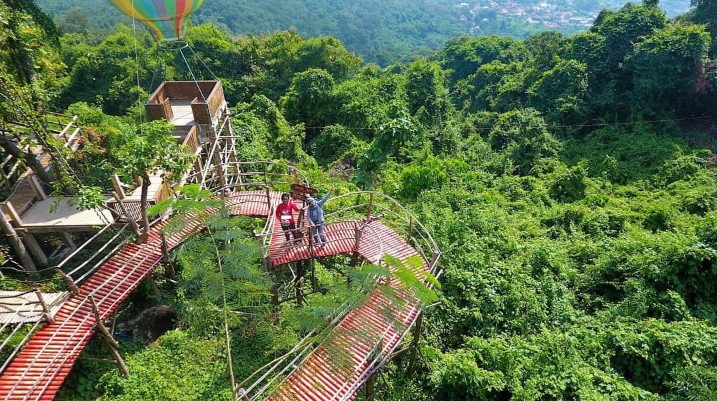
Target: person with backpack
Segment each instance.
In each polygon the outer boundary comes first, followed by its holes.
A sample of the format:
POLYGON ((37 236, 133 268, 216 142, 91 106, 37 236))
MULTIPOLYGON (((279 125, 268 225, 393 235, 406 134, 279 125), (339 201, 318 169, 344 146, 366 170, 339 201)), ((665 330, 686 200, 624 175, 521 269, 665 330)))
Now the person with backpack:
POLYGON ((327 193, 322 199, 317 201, 314 197, 307 197, 308 212, 307 210, 307 219, 310 225, 314 227, 313 232, 313 240, 315 244, 319 244, 320 247, 324 247, 328 241, 324 229, 324 217, 323 204, 330 198, 330 193, 327 193))

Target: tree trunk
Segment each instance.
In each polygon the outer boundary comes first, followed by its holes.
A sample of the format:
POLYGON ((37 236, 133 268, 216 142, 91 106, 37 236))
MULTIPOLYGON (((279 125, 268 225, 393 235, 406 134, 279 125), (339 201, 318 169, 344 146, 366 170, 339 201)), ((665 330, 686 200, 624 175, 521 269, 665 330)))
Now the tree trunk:
POLYGON ((378 373, 377 371, 376 373, 370 377, 366 383, 365 388, 365 400, 368 401, 373 401, 375 396, 375 391, 376 377, 378 373))
POLYGON ((150 178, 146 173, 144 176, 139 178, 141 185, 141 208, 142 222, 145 236, 149 233, 150 229, 149 219, 148 214, 148 191, 150 184, 150 178))
POLYGON ((36 267, 27 250, 19 237, 5 216, 2 210, 0 210, 0 226, 3 232, 6 236, 17 256, 20 258, 22 265, 26 272, 31 273, 36 273, 37 271, 36 267))
POLYGON ((22 158, 42 182, 51 183, 54 181, 54 177, 50 173, 45 170, 37 156, 30 152, 26 152, 20 149, 15 142, 3 138, 0 142, 0 146, 9 154, 19 159, 22 158))

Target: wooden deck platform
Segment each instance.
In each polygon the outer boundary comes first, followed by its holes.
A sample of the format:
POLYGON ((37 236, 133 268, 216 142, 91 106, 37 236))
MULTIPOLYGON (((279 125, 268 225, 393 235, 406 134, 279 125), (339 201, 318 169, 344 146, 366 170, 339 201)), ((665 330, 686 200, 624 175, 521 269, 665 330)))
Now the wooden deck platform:
POLYGON ((22 215, 21 221, 17 226, 18 229, 33 233, 52 232, 85 231, 93 231, 114 221, 114 217, 110 211, 93 209, 89 210, 80 210, 77 206, 72 204, 71 198, 64 198, 59 201, 49 197, 48 199, 37 201, 22 215))
MULTIPOLYGON (((34 323, 44 318, 44 311, 41 305, 36 294, 32 292, 26 293, 22 293, 18 291, 8 291, 0 290, 0 325, 22 323, 34 323)), ((52 316, 54 316, 69 296, 69 292, 61 292, 57 293, 43 293, 42 297, 49 309, 52 316)))

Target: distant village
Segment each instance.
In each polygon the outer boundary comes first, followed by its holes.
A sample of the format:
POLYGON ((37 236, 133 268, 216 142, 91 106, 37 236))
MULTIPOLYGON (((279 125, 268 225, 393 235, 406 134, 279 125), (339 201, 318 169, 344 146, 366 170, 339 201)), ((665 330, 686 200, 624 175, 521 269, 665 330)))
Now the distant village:
POLYGON ((481 20, 475 21, 477 17, 486 15, 493 12, 501 16, 517 18, 532 24, 542 24, 553 29, 569 26, 580 27, 590 27, 599 13, 577 10, 568 6, 562 1, 560 5, 553 1, 546 0, 542 1, 510 0, 472 0, 468 2, 461 2, 456 5, 460 9, 460 20, 465 21, 474 21, 479 24, 481 20))

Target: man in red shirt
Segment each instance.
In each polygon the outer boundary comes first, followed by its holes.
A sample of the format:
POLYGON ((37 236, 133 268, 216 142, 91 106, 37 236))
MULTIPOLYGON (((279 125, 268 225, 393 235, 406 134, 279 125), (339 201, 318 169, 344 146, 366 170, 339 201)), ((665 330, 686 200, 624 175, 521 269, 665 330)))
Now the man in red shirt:
POLYGON ((282 194, 282 202, 277 206, 276 213, 276 218, 280 220, 282 229, 287 241, 290 241, 290 232, 292 233, 295 240, 299 238, 299 234, 296 229, 295 219, 294 221, 293 211, 299 212, 300 208, 293 203, 290 199, 290 195, 285 193, 286 194, 282 194))

